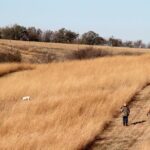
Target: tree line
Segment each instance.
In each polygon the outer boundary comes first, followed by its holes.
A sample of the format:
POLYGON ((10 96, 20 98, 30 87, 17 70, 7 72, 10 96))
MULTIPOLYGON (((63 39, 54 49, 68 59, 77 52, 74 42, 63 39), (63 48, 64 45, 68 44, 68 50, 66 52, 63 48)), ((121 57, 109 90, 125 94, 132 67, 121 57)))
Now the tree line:
POLYGON ((29 28, 16 24, 12 26, 1 27, 0 30, 0 39, 8 39, 15 40, 32 41, 47 42, 62 43, 75 43, 93 45, 105 45, 118 47, 122 47, 141 48, 150 48, 150 44, 146 44, 141 41, 143 40, 133 41, 123 41, 120 39, 116 39, 118 38, 111 37, 108 39, 106 39, 102 37, 97 33, 93 31, 89 31, 80 35, 77 33, 73 31, 62 28, 56 31, 49 30, 43 31, 41 29, 33 27, 27 27, 29 28))

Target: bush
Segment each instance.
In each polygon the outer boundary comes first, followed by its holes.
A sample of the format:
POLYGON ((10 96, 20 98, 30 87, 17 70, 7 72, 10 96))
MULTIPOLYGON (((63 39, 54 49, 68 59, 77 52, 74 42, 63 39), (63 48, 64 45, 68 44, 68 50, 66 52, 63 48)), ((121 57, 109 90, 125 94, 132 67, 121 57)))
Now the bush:
POLYGON ((30 61, 30 63, 39 63, 40 64, 45 63, 49 63, 53 62, 58 61, 58 56, 54 53, 53 53, 47 52, 49 53, 35 54, 30 61))
POLYGON ((18 51, 17 51, 13 53, 8 52, 10 53, 0 53, 0 62, 21 62, 22 58, 21 53, 18 51))
POLYGON ((70 54, 69 54, 67 58, 70 59, 76 59, 80 60, 85 59, 90 59, 99 57, 114 56, 119 55, 128 56, 137 55, 141 55, 144 53, 140 52, 134 52, 130 51, 132 52, 126 51, 120 51, 122 52, 118 51, 119 52, 115 51, 117 52, 101 49, 94 49, 93 47, 89 47, 84 49, 83 49, 76 51, 75 51, 70 54))
POLYGON ((114 55, 112 53, 112 52, 100 49, 94 49, 91 47, 89 48, 83 49, 76 51, 75 51, 70 55, 70 59, 79 59, 79 60, 83 59, 87 59, 99 57, 110 56, 114 55))

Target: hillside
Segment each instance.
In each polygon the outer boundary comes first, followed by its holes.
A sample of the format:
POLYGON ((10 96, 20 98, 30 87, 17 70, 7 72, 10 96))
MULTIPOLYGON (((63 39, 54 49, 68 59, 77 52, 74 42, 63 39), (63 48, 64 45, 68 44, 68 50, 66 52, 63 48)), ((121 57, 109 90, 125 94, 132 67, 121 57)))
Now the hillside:
MULTIPOLYGON (((106 57, 98 59, 85 60, 81 61, 75 61, 56 63, 38 65, 34 65, 34 69, 30 70, 16 72, 0 77, 0 119, 1 117, 0 126, 0 149, 6 149, 4 150, 14 149, 18 150, 23 149, 34 150, 32 149, 55 150, 72 150, 85 149, 88 144, 94 140, 97 135, 101 135, 106 127, 118 113, 118 111, 124 102, 130 102, 144 87, 150 83, 150 57, 149 53, 144 55, 136 56, 122 56, 106 57), (31 101, 22 101, 21 98, 28 95, 31 96, 31 101)), ((141 127, 135 126, 137 130, 140 131, 141 127)), ((115 125, 119 127, 119 120, 115 125)), ((143 142, 147 142, 148 138, 145 138, 143 142)), ((9 64, 11 69, 14 64, 9 64)), ((143 109, 145 104, 141 103, 143 109)), ((149 132, 145 134, 149 137, 149 132)), ((110 134, 114 132, 111 130, 110 134)), ((134 112, 133 114, 133 120, 134 118, 134 112)))
POLYGON ((13 62, 34 63, 43 63, 56 62, 60 62, 68 60, 80 59, 98 57, 108 56, 121 55, 138 55, 149 52, 149 50, 148 49, 144 49, 124 48, 120 47, 120 48, 104 46, 90 46, 86 45, 70 44, 47 43, 39 42, 22 41, 4 40, 0 40, 0 62, 13 62))
POLYGON ((144 150, 149 150, 149 147, 145 144, 143 143, 150 139, 150 131, 149 120, 147 116, 147 113, 149 109, 150 103, 150 85, 147 85, 146 87, 135 96, 133 101, 131 102, 129 106, 131 110, 131 113, 129 119, 129 126, 127 127, 123 127, 122 124, 122 118, 121 114, 112 120, 111 122, 105 130, 97 136, 93 142, 87 149, 94 150, 120 150, 118 149, 125 150, 141 150, 146 149, 144 150))
POLYGON ((33 65, 25 64, 19 64, 15 63, 17 64, 10 64, 12 65, 8 64, 0 64, 0 77, 2 77, 10 74, 11 73, 22 71, 26 70, 30 70, 34 69, 34 66, 33 65))

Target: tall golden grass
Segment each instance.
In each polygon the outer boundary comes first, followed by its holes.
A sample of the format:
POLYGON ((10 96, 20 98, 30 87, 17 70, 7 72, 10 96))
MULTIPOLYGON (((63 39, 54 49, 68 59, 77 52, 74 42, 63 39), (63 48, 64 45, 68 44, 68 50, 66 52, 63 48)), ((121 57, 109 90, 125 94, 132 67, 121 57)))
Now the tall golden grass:
POLYGON ((77 50, 83 50, 89 49, 89 48, 100 52, 104 52, 110 55, 136 55, 149 52, 149 49, 145 49, 127 48, 119 47, 99 46, 92 46, 92 47, 88 45, 68 44, 52 43, 38 42, 22 41, 6 40, 2 40, 1 38, 0 43, 0 54, 7 53, 13 53, 17 51, 18 52, 21 54, 21 62, 28 63, 44 63, 54 61, 64 61, 69 59, 70 61, 72 54, 73 54, 80 51, 77 50))
MULTIPOLYGON (((37 42, 33 42, 29 41, 29 42, 24 41, 8 40, 4 40, 0 39, 0 45, 9 45, 18 47, 26 49, 28 47, 32 48, 32 47, 36 48, 35 47, 39 48, 37 47, 42 47, 54 49, 60 50, 58 49, 64 50, 62 49, 67 50, 78 50, 78 48, 83 49, 87 48, 88 46, 89 48, 89 45, 79 44, 80 45, 76 44, 67 44, 57 43, 53 43, 37 42)), ((133 49, 129 48, 117 47, 101 46, 93 46, 93 48, 103 48, 104 50, 117 51, 127 51, 131 52, 131 50, 134 52, 139 52, 139 51, 143 52, 147 52, 149 49, 142 48, 136 49, 138 48, 131 48, 133 49)))
POLYGON ((139 150, 141 149, 142 150, 149 150, 150 148, 150 139, 148 140, 143 142, 143 144, 141 145, 139 150))
POLYGON ((0 76, 3 76, 7 74, 19 71, 26 70, 30 70, 34 68, 34 66, 33 65, 25 64, 17 64, 13 63, 11 64, 7 63, 5 64, 0 64, 0 76))
POLYGON ((81 149, 103 130, 105 125, 111 120, 113 116, 120 108, 124 102, 129 102, 134 94, 142 89, 146 84, 150 82, 150 55, 144 55, 142 56, 135 56, 125 57, 121 56, 81 61, 76 61, 44 65, 37 65, 35 70, 32 70, 24 72, 19 72, 12 76, 0 78, 0 86, 1 84, 0 93, 0 149, 10 150, 9 149, 21 150, 19 149, 30 150, 74 150, 81 149), (21 97, 27 95, 31 96, 31 101, 22 101, 21 97))

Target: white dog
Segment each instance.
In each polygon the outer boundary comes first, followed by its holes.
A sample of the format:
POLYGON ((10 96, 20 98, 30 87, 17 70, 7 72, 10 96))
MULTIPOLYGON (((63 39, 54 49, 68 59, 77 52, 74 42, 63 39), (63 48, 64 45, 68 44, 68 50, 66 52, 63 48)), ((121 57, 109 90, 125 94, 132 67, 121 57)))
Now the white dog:
POLYGON ((25 101, 30 101, 31 99, 31 97, 29 96, 26 96, 22 97, 22 100, 25 101))

